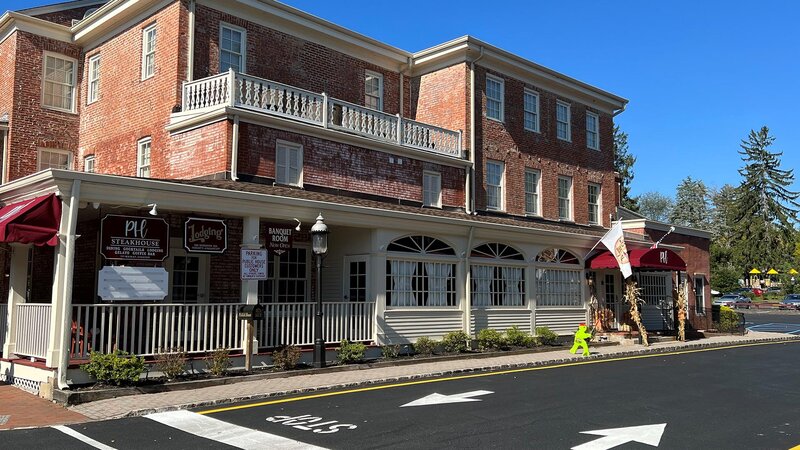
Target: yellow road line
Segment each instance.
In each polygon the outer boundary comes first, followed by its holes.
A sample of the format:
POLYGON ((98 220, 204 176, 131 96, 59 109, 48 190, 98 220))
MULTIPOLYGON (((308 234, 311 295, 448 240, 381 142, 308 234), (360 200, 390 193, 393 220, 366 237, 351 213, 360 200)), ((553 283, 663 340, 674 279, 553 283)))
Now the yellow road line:
MULTIPOLYGON (((448 377, 410 381, 398 383, 374 386, 369 386, 341 391, 319 393, 289 398, 285 398, 243 405, 239 405, 201 411, 197 414, 210 414, 257 407, 320 398, 363 392, 448 381, 492 376, 551 369, 592 364, 641 359, 665 356, 671 356, 746 347, 790 343, 795 343, 800 341, 793 340, 789 341, 763 342, 697 349, 660 353, 654 353, 614 358, 572 362, 545 366, 530 367, 452 376, 448 377)), ((789 450, 800 450, 799 445, 789 450)))

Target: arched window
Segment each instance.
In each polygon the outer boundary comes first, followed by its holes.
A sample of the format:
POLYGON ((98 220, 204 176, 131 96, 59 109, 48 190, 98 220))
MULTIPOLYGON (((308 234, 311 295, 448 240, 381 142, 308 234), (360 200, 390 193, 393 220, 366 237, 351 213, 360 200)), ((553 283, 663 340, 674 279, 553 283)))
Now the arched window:
POLYGON ((475 247, 470 253, 472 260, 470 265, 471 285, 471 305, 477 307, 504 306, 525 306, 525 281, 524 276, 525 268, 523 255, 514 248, 504 244, 496 243, 488 243, 475 247))
POLYGON ((456 282, 455 277, 456 265, 453 260, 456 254, 453 248, 438 239, 426 236, 410 236, 396 239, 386 247, 390 254, 387 258, 386 271, 386 288, 387 306, 394 307, 456 307, 456 282))
POLYGON ((537 306, 550 307, 582 307, 584 302, 582 291, 582 279, 583 271, 578 258, 571 252, 556 248, 548 248, 539 253, 536 258, 537 265, 536 274, 536 298, 537 306))

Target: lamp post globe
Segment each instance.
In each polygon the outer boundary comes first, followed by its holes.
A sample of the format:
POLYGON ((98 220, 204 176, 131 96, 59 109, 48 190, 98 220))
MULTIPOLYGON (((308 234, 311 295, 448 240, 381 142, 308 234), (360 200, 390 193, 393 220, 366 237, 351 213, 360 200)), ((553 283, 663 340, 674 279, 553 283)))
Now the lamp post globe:
POLYGON ((316 299, 316 307, 314 325, 314 332, 315 336, 314 345, 314 359, 313 363, 314 367, 320 368, 325 367, 326 363, 325 358, 325 340, 323 336, 323 314, 321 290, 321 280, 322 260, 327 253, 328 249, 328 228, 321 213, 320 213, 310 231, 312 238, 312 250, 316 257, 316 287, 315 291, 316 299))

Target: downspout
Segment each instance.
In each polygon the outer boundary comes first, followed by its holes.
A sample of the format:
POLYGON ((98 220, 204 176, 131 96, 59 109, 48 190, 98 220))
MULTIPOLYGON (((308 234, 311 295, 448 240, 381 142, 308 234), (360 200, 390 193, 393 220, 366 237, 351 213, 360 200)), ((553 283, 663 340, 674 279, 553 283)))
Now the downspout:
POLYGON ((467 172, 465 191, 465 206, 467 214, 475 214, 475 196, 476 188, 474 180, 475 174, 476 152, 476 135, 475 130, 476 126, 475 87, 475 63, 484 57, 484 48, 480 45, 480 55, 470 63, 470 145, 469 158, 471 165, 467 172))
POLYGON ((620 114, 626 110, 627 103, 624 103, 620 109, 616 111, 613 112, 612 117, 612 118, 615 117, 620 114))
POLYGON ((194 52, 195 30, 195 18, 196 0, 189 0, 188 9, 189 18, 188 43, 187 68, 186 81, 193 81, 194 52))
POLYGON ((232 140, 231 155, 231 180, 238 181, 238 155, 239 133, 239 115, 234 115, 233 120, 232 140))
POLYGON ((63 330, 60 348, 58 370, 58 388, 63 389, 68 388, 66 374, 69 362, 69 343, 71 342, 72 300, 74 265, 76 230, 77 217, 78 213, 81 181, 74 179, 70 196, 69 213, 67 220, 67 235, 63 237, 66 243, 66 250, 64 259, 65 265, 63 278, 62 303, 62 326, 63 330))
POLYGON ((467 334, 470 335, 471 315, 471 281, 470 258, 471 250, 473 246, 474 226, 470 226, 468 234, 467 248, 465 258, 466 273, 465 276, 465 307, 464 312, 465 320, 464 329, 467 334))

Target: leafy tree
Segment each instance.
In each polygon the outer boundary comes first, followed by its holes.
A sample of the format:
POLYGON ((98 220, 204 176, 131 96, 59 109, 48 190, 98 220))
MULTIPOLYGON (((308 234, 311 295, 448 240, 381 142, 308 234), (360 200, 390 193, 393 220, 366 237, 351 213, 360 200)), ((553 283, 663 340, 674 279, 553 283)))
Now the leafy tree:
POLYGON ((739 280, 740 275, 738 270, 730 266, 722 267, 717 270, 712 272, 711 283, 712 288, 722 293, 728 293, 740 287, 739 280))
POLYGON ((795 251, 797 214, 799 193, 787 189, 794 181, 793 169, 786 170, 780 169, 780 158, 783 152, 773 152, 768 150, 775 140, 765 125, 758 131, 751 130, 747 140, 742 140, 740 154, 745 165, 738 171, 743 178, 732 214, 734 225, 731 235, 733 255, 740 266, 766 267, 779 266, 787 261, 795 251))
POLYGON ((639 211, 640 214, 651 220, 662 222, 667 222, 668 220, 674 205, 673 200, 669 197, 661 193, 652 191, 653 192, 645 192, 638 197, 639 211))
POLYGON ((712 208, 711 212, 710 231, 713 233, 715 242, 726 247, 730 246, 730 238, 732 230, 735 224, 734 214, 738 193, 738 189, 731 185, 727 184, 720 188, 713 190, 708 190, 712 208))
POLYGON ((676 195, 675 204, 669 216, 669 221, 673 224, 702 229, 708 229, 710 222, 710 211, 708 199, 708 191, 704 183, 700 180, 695 180, 687 176, 676 189, 676 195))
POLYGON ((620 189, 621 201, 621 206, 636 212, 638 209, 638 198, 630 196, 631 183, 634 177, 634 172, 633 167, 636 161, 636 157, 629 153, 628 146, 628 137, 627 133, 623 132, 617 124, 614 128, 614 170, 620 175, 621 181, 620 189))

